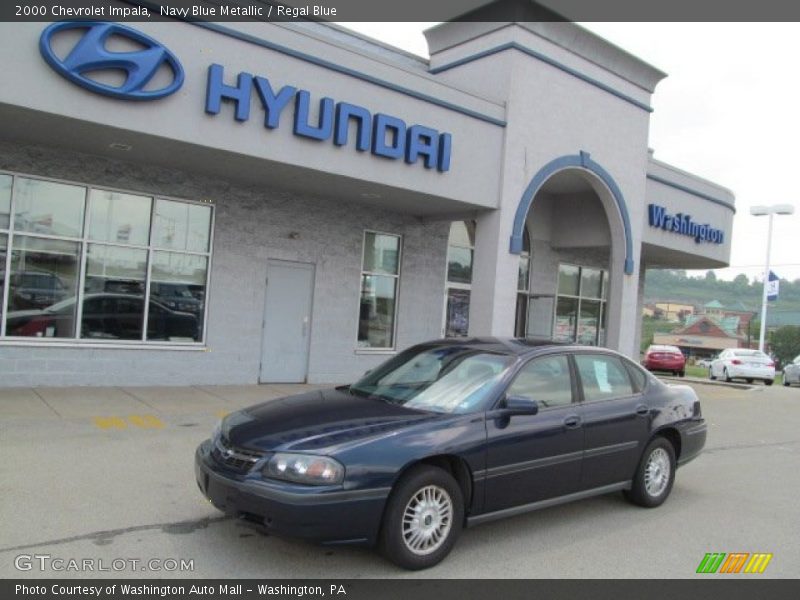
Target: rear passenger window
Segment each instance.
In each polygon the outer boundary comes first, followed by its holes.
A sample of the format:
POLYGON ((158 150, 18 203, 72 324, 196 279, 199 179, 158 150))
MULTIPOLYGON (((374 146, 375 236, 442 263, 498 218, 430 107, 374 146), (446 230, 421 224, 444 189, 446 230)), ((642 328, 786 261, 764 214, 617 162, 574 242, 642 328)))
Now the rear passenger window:
POLYGON ((633 394, 634 390, 629 376, 621 360, 615 357, 597 354, 575 355, 577 368, 583 388, 585 401, 591 401, 604 400, 613 398, 629 396, 633 394))
POLYGON ((623 362, 627 369, 632 380, 635 394, 643 391, 646 386, 647 376, 645 372, 639 367, 634 364, 630 361, 624 360, 623 362))
POLYGON ((570 371, 567 357, 563 355, 534 359, 523 367, 507 390, 507 396, 521 396, 537 401, 541 408, 569 405, 572 401, 572 391, 570 371))

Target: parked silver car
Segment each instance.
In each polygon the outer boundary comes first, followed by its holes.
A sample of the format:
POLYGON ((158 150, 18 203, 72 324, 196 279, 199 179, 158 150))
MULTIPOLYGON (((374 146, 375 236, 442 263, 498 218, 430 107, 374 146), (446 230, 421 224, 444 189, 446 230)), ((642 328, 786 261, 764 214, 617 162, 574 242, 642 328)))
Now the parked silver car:
POLYGON ((783 385, 788 387, 792 384, 800 384, 800 355, 797 355, 792 362, 784 366, 783 371, 783 385))

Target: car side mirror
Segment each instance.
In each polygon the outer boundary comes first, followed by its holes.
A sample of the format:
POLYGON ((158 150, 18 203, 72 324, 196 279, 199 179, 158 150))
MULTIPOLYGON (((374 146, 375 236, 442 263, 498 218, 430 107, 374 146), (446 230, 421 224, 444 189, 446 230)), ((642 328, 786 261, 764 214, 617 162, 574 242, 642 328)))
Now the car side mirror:
POLYGON ((503 405, 503 413, 508 416, 519 415, 537 415, 539 408, 537 401, 523 396, 506 396, 503 405))

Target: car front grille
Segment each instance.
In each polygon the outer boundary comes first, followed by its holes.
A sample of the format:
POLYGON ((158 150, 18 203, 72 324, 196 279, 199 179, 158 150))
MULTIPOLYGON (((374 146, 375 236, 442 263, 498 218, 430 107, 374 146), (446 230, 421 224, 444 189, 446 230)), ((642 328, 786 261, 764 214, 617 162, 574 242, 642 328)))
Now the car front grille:
POLYGON ((244 472, 248 470, 265 455, 265 453, 249 450, 239 447, 234 447, 220 436, 215 440, 211 455, 219 463, 236 470, 244 472))

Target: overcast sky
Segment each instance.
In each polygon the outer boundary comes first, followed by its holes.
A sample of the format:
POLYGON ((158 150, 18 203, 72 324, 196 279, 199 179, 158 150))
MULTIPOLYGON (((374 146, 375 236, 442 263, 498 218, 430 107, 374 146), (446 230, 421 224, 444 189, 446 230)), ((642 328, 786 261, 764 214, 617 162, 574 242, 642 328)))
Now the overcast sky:
MULTIPOLYGON (((736 195, 737 213, 734 220, 730 269, 716 271, 719 277, 730 279, 740 272, 761 279, 766 252, 767 217, 752 217, 748 207, 761 204, 789 203, 796 207, 794 216, 775 216, 771 264, 778 275, 789 280, 800 279, 800 166, 796 155, 800 134, 800 71, 797 66, 800 55, 800 23, 588 23, 582 25, 669 74, 657 87, 652 101, 655 111, 651 117, 650 143, 656 158, 730 188, 736 195)), ((343 25, 425 57, 428 49, 421 31, 434 23, 352 23, 343 25)))

